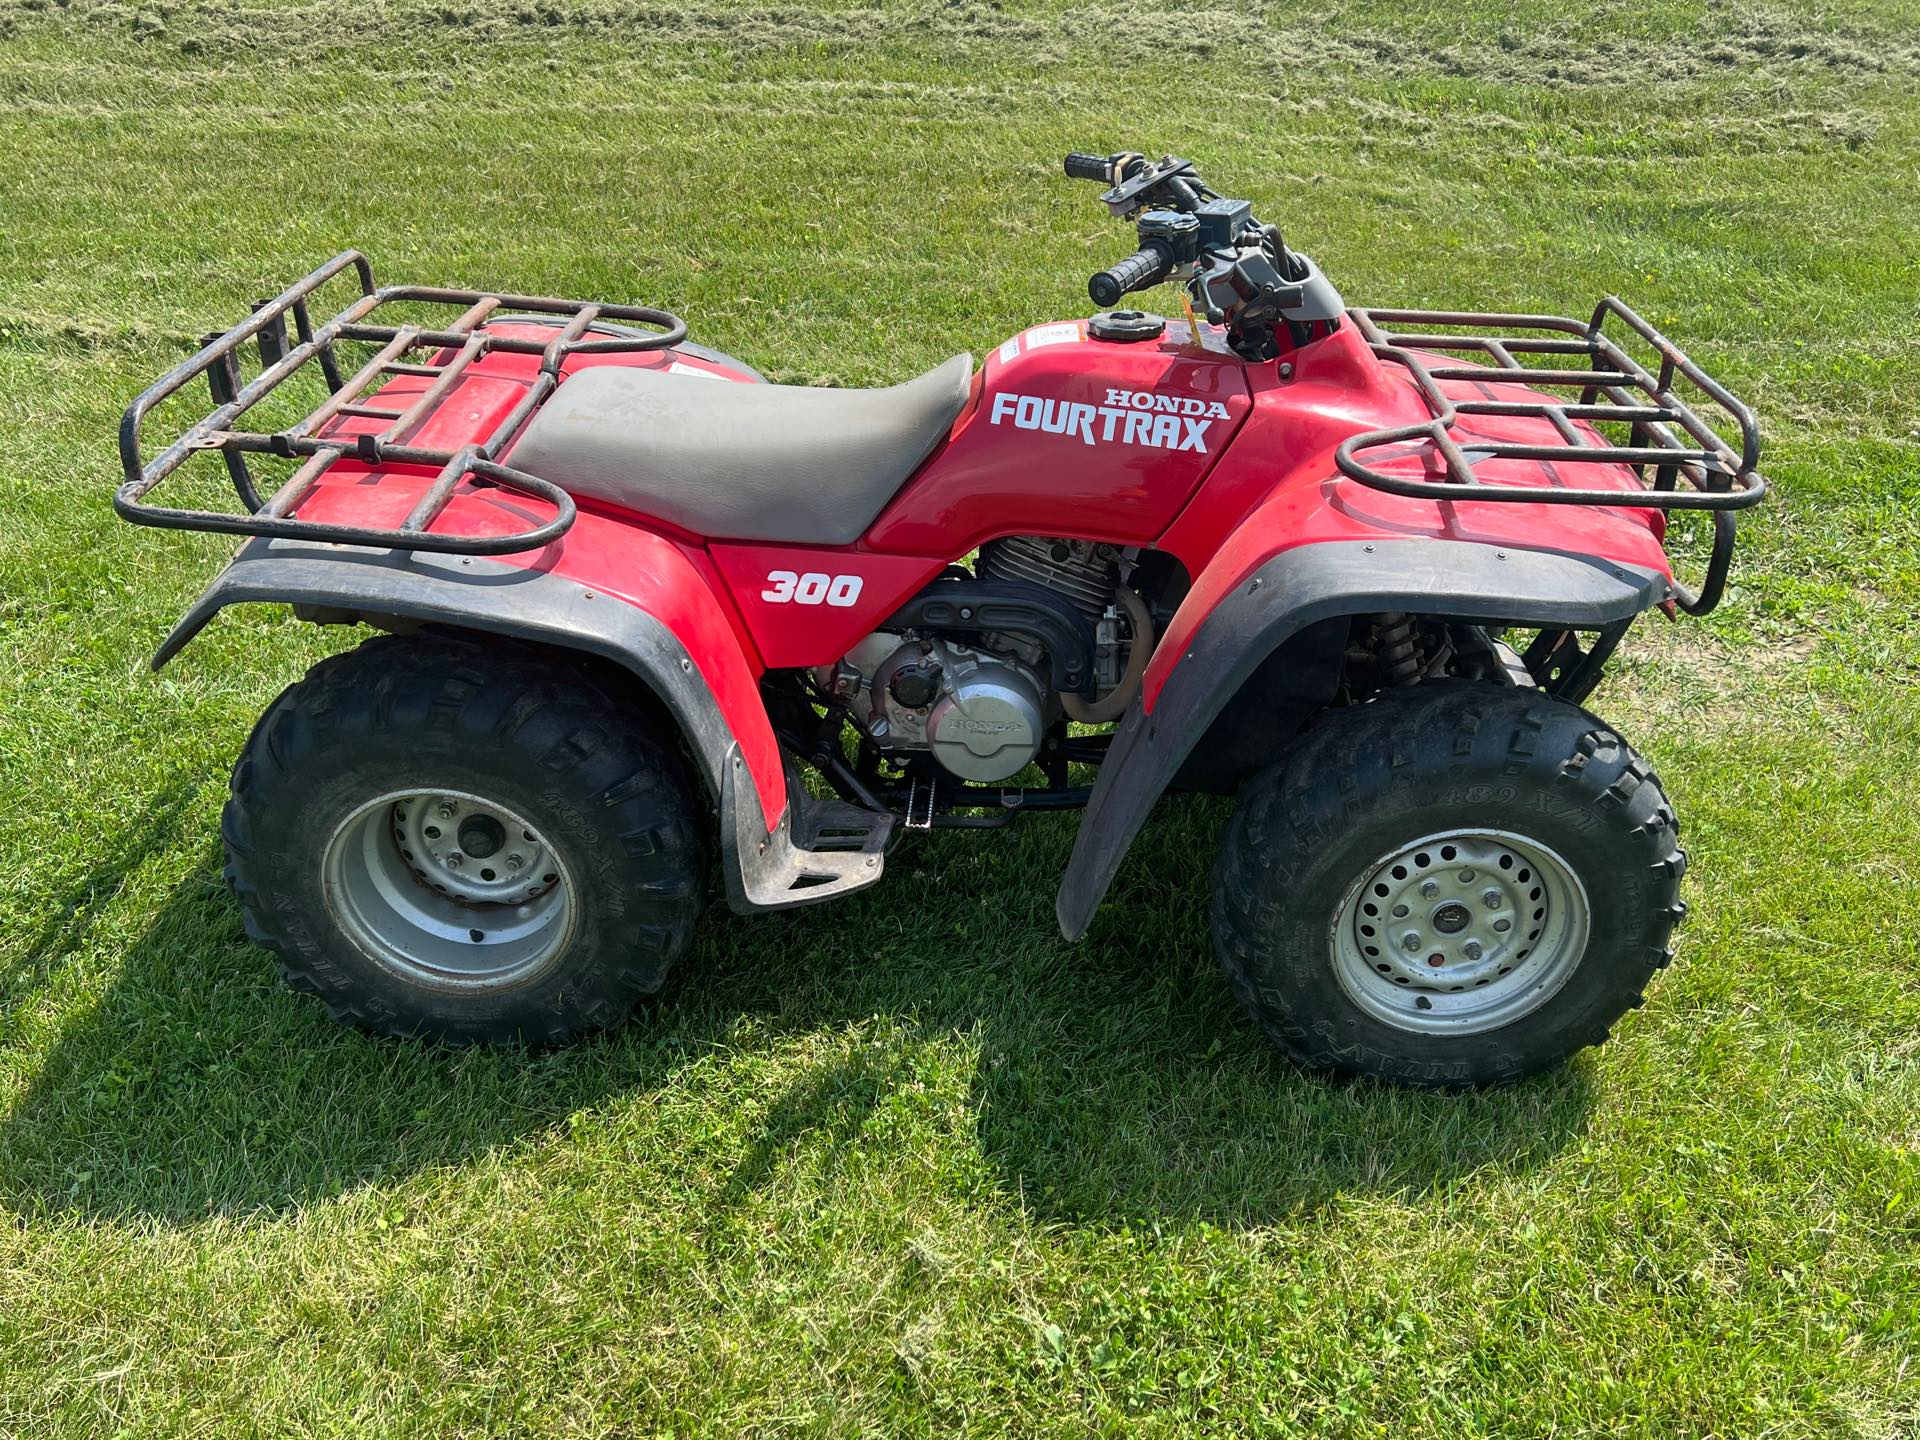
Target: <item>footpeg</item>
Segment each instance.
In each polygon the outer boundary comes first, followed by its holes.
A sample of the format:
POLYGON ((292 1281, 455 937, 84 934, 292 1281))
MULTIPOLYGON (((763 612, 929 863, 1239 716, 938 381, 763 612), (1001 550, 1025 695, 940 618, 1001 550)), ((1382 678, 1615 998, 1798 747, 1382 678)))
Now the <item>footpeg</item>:
POLYGON ((936 788, 932 782, 924 782, 916 777, 911 781, 906 810, 905 828, 912 831, 926 831, 932 829, 936 788))
POLYGON ((738 863, 726 866, 730 904, 737 912, 746 913, 810 904, 868 887, 882 877, 885 849, 894 827, 894 815, 809 794, 796 771, 788 770, 788 806, 769 832, 752 789, 735 778, 739 770, 729 767, 723 794, 723 834, 738 863))

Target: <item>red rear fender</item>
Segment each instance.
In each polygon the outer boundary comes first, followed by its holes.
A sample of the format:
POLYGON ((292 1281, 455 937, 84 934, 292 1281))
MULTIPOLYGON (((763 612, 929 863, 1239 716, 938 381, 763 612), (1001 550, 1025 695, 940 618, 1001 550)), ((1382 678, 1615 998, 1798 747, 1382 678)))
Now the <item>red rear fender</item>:
MULTIPOLYGON (((582 511, 570 531, 543 550, 491 559, 380 551, 293 541, 250 541, 165 640, 155 659, 156 668, 177 653, 220 609, 237 602, 276 601, 325 612, 331 618, 382 621, 398 618, 501 634, 598 653, 624 665, 650 686, 676 718, 714 796, 723 796, 736 764, 744 771, 766 830, 776 828, 787 806, 783 760, 759 691, 760 662, 725 596, 723 582, 704 551, 645 529, 582 511)), ((303 519, 369 521, 372 506, 396 510, 391 522, 374 515, 371 523, 398 523, 429 482, 425 477, 386 473, 376 486, 328 476, 302 505, 303 519)), ((496 490, 457 494, 435 531, 478 534, 525 526, 528 513, 545 520, 551 512, 543 504, 496 490)))

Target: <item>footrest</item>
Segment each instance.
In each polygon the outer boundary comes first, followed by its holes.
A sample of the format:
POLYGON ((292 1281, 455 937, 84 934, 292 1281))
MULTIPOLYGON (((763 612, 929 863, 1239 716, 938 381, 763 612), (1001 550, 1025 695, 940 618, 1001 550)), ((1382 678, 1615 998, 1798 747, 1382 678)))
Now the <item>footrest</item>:
POLYGON ((738 862, 726 865, 730 904, 737 912, 748 913, 812 904, 865 888, 880 879, 884 866, 884 848, 891 834, 895 817, 837 800, 820 799, 809 794, 794 773, 788 775, 788 808, 770 831, 751 793, 741 796, 730 768, 722 809, 723 830, 738 862))
POLYGON ((882 854, 893 829, 895 817, 843 801, 800 796, 792 827, 795 846, 806 852, 856 852, 866 855, 882 854))

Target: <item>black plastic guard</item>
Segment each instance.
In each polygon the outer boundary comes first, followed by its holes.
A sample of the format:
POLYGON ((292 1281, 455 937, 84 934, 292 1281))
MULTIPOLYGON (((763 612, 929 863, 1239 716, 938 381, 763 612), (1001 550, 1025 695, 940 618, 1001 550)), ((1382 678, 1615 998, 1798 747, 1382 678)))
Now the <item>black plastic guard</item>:
POLYGON ((1400 540, 1368 542, 1325 542, 1284 551, 1266 562, 1222 599, 1198 629, 1148 715, 1137 696, 1117 730, 1082 818, 1055 907, 1060 929, 1069 940, 1081 939, 1149 812, 1202 735, 1262 662, 1303 627, 1332 616, 1397 611, 1486 622, 1590 628, 1629 619, 1674 594, 1667 576, 1636 567, 1558 552, 1502 549, 1467 541, 1400 540))

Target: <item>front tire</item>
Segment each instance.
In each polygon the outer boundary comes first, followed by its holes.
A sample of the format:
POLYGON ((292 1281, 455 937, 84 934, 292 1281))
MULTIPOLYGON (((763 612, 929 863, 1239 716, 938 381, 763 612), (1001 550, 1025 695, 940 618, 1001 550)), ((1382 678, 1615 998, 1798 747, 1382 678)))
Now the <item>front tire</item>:
POLYGON ((251 938, 274 954, 288 983, 321 999, 335 1019, 381 1034, 451 1042, 562 1042, 624 1021, 638 999, 658 990, 690 942, 705 880, 704 836, 685 768, 642 704, 625 704, 558 657, 510 644, 431 635, 377 638, 320 664, 280 696, 261 719, 236 766, 223 822, 229 880, 251 938))
POLYGON ((1531 691, 1442 682, 1397 692, 1335 714, 1244 788, 1215 869, 1211 914, 1217 952, 1238 995, 1276 1045, 1306 1065, 1420 1087, 1507 1082, 1552 1067, 1585 1046, 1599 1044, 1670 956, 1669 935, 1686 908, 1676 898, 1685 862, 1672 809, 1651 769, 1619 736, 1586 711, 1531 691))

